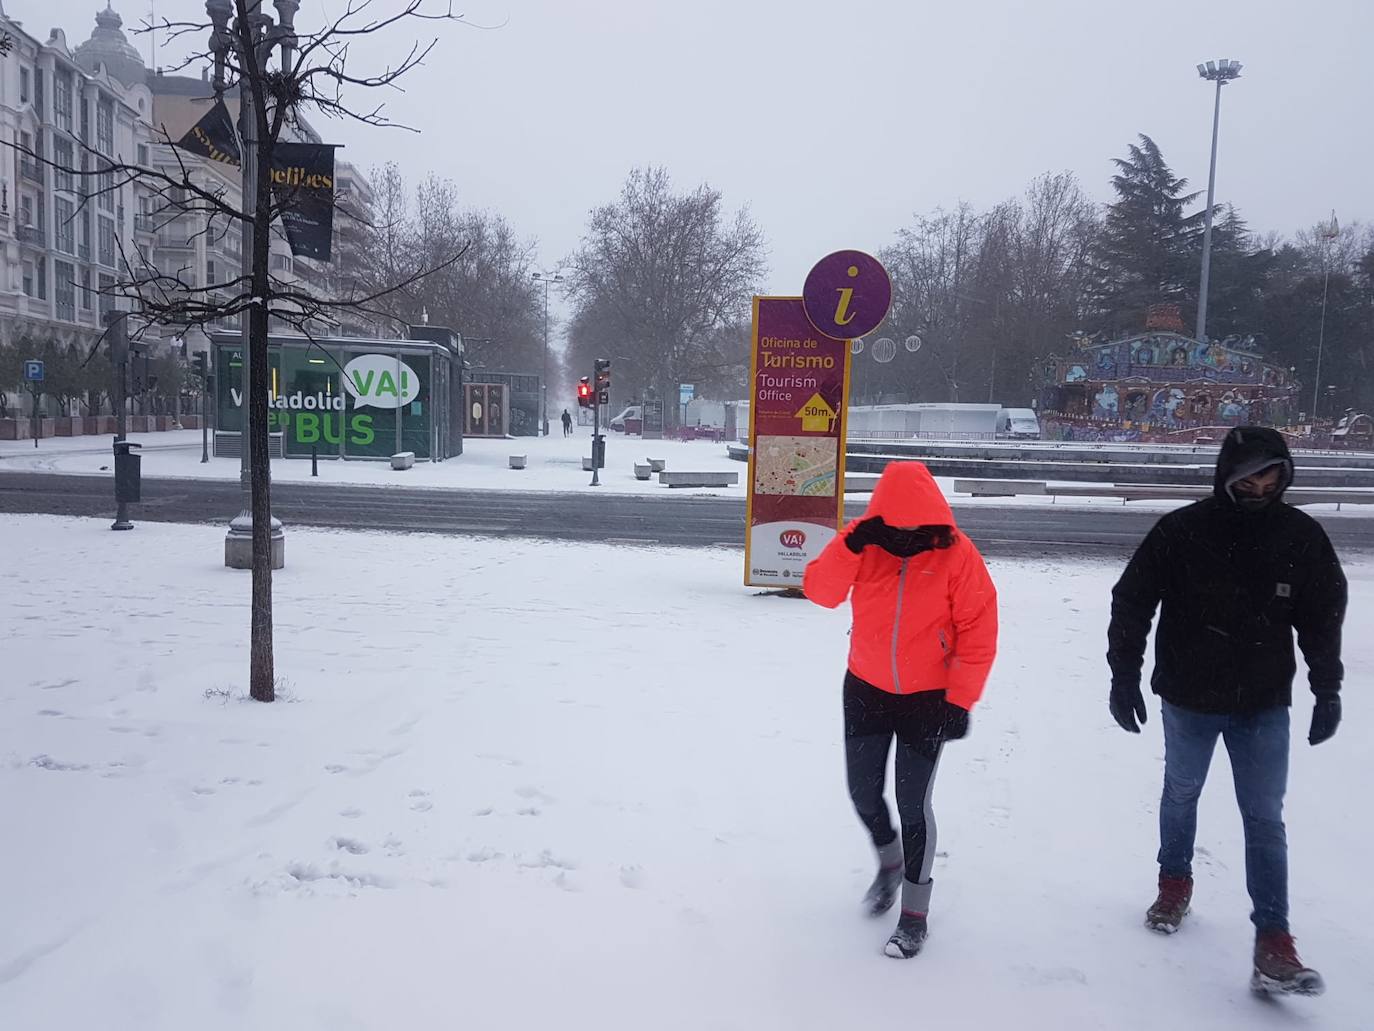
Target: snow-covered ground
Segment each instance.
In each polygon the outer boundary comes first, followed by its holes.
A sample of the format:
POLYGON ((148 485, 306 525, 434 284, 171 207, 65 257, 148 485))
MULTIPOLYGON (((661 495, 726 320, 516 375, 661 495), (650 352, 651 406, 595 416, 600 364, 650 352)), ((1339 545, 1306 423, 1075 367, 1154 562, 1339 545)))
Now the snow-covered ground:
MULTIPOLYGON (((377 486, 400 485, 437 489, 489 489, 546 492, 573 492, 588 489, 590 476, 581 469, 581 458, 590 455, 589 430, 578 427, 579 436, 466 441, 464 455, 442 463, 419 462, 413 469, 397 473, 386 463, 321 461, 319 479, 311 479, 309 461, 274 460, 272 477, 279 482, 319 482, 377 486), (508 460, 511 454, 526 454, 529 467, 520 471, 510 470, 508 460)), ((608 438, 607 468, 602 471, 600 492, 648 495, 687 494, 745 498, 748 465, 728 458, 723 444, 703 441, 648 441, 612 433, 608 438), (647 482, 635 480, 632 466, 649 458, 664 459, 669 470, 735 472, 741 482, 735 487, 696 489, 667 488, 654 478, 647 482)), ((109 436, 45 439, 36 450, 30 441, 0 442, 0 475, 7 471, 112 475, 109 436)), ((129 436, 142 445, 144 477, 231 479, 239 476, 238 460, 217 457, 202 465, 199 430, 129 436)), ((936 478, 955 505, 987 507, 1040 507, 1052 505, 1099 508, 1123 507, 1120 499, 1023 496, 1004 498, 974 498, 953 492, 954 477, 936 478)), ((1311 513, 1324 517, 1374 516, 1374 506, 1305 506, 1311 513)), ((1185 502, 1151 501, 1129 503, 1135 511, 1166 512, 1185 502)), ((863 500, 863 493, 854 493, 850 500, 863 500)))
MULTIPOLYGON (((1182 934, 1162 939, 1140 925, 1154 887, 1155 815, 1162 749, 1155 710, 1141 739, 1116 730, 1106 712, 1105 603, 1117 566, 1008 559, 991 563, 1002 593, 1002 654, 968 740, 948 746, 936 793, 941 835, 930 943, 919 959, 899 963, 880 954, 891 923, 857 915, 872 859, 843 787, 839 691, 848 616, 742 589, 739 554, 292 530, 290 564, 276 579, 278 669, 291 699, 269 707, 245 701, 248 580, 221 567, 221 529, 159 525, 111 535, 104 522, 0 516, 13 589, 0 598, 0 785, 6 838, 0 853, 0 1027, 20 1029, 645 1029, 1019 1028, 1029 1030, 1367 1029, 1374 1013, 1374 900, 1366 874, 1374 838, 1363 795, 1374 734, 1363 689, 1374 674, 1374 639, 1348 634, 1348 720, 1333 742, 1313 750, 1304 741, 1310 698, 1297 701, 1289 814, 1295 933, 1331 987, 1325 999, 1258 1002, 1246 990, 1250 943, 1239 824, 1221 751, 1202 805, 1196 910, 1182 934)), ((1374 564, 1351 567, 1353 628, 1369 625, 1374 564)))
MULTIPOLYGON (((579 428, 575 437, 518 438, 465 440, 463 455, 441 463, 418 461, 412 470, 394 471, 387 462, 320 460, 318 480, 312 480, 309 460, 273 460, 273 479, 279 482, 314 482, 422 487, 548 491, 578 491, 588 487, 591 474, 582 470, 581 459, 591 455, 590 429, 579 428), (526 455, 527 469, 511 470, 508 463, 511 455, 526 455)), ((607 465, 601 474, 603 493, 700 493, 744 496, 747 465, 729 458, 723 444, 704 441, 648 441, 619 434, 607 434, 607 465), (634 478, 633 466, 650 458, 666 460, 668 470, 691 472, 727 471, 740 475, 737 487, 706 490, 676 489, 634 478)), ((0 469, 112 475, 111 437, 45 438, 35 450, 32 441, 0 442, 0 469)), ((200 431, 174 431, 128 437, 143 445, 142 475, 149 477, 233 479, 239 476, 239 460, 213 457, 203 465, 200 431)))

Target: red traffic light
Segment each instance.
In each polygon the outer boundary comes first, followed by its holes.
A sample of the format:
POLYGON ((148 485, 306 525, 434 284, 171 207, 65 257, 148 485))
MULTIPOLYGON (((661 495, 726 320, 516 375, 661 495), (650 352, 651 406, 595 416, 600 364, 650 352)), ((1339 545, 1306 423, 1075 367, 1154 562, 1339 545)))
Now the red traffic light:
POLYGON ((591 407, 593 404, 593 390, 589 377, 582 377, 578 384, 577 390, 578 402, 581 407, 591 407))

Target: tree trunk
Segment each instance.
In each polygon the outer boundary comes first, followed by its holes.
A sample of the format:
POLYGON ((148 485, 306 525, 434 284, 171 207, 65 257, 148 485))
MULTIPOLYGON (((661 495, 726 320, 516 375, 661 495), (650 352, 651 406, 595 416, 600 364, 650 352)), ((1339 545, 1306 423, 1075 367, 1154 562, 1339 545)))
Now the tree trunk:
POLYGON ((255 300, 249 310, 252 383, 249 391, 251 500, 252 508, 252 577, 250 695, 256 701, 271 702, 275 700, 274 650, 273 646, 270 469, 268 426, 268 396, 270 385, 268 337, 269 326, 267 300, 269 288, 270 225, 268 220, 270 193, 271 154, 259 145, 256 166, 256 208, 254 220, 252 266, 252 293, 255 300))

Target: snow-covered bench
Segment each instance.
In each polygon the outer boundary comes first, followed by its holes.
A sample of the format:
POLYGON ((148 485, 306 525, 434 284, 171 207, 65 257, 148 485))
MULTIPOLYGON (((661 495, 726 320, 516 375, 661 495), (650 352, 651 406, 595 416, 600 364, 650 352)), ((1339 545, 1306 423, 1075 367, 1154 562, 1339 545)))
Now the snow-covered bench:
POLYGON ((659 484, 674 488, 723 487, 738 485, 740 475, 736 472, 672 472, 664 471, 659 473, 659 484))

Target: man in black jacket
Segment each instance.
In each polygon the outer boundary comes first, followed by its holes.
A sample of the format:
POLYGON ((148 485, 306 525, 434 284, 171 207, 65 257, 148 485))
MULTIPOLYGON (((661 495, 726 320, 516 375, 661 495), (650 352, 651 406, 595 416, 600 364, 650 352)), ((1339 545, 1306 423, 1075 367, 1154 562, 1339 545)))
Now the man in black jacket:
POLYGON ((1253 989, 1318 995, 1324 988, 1320 976, 1299 961, 1288 926, 1287 846, 1282 814, 1289 754, 1289 711, 1295 667, 1293 630, 1306 660, 1315 701, 1308 742, 1317 745, 1333 736, 1340 721, 1341 631, 1346 605, 1346 582, 1335 552, 1319 523, 1281 499, 1293 478, 1293 462, 1282 436, 1269 428, 1241 427, 1227 434, 1217 464, 1213 496, 1164 516, 1145 538, 1113 591, 1108 657, 1112 675, 1110 710, 1123 729, 1137 734, 1147 715, 1139 680, 1151 620, 1160 606, 1152 687, 1161 698, 1166 751, 1164 788, 1160 809, 1159 894, 1145 921, 1152 929, 1173 934, 1190 908, 1197 804, 1218 736, 1223 739, 1230 757, 1246 843, 1247 883, 1257 935, 1253 989))

